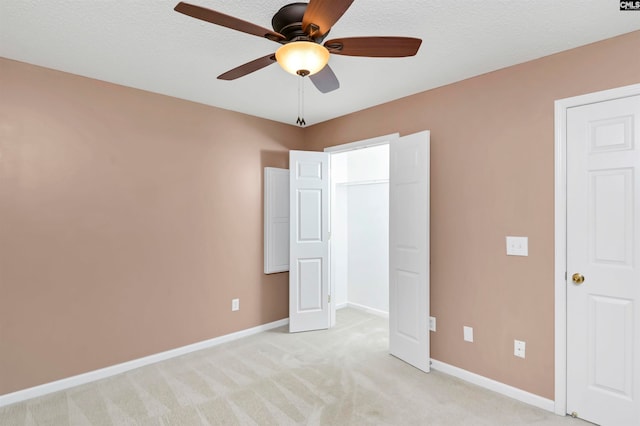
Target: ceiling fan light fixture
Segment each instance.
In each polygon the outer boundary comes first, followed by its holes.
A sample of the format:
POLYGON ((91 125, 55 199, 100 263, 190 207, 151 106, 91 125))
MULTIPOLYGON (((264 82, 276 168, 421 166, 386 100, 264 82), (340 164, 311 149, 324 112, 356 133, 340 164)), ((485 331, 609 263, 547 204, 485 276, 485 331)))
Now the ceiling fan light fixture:
POLYGON ((323 46, 317 43, 305 41, 296 41, 281 46, 276 52, 276 59, 280 66, 286 71, 294 75, 306 76, 315 74, 324 68, 329 60, 329 51, 323 46))

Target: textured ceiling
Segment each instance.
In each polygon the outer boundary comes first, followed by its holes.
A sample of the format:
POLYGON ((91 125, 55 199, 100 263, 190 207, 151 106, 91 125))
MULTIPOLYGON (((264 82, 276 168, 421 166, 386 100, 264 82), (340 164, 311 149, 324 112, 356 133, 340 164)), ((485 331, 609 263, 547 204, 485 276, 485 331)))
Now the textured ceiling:
MULTIPOLYGON (((197 20, 172 11, 178 0, 0 0, 0 56, 63 71, 292 124, 297 117, 298 77, 288 74, 275 64, 235 81, 217 81, 216 76, 241 64, 275 51, 279 45, 270 41, 197 20)), ((416 57, 395 59, 359 58, 333 55, 329 63, 340 80, 341 88, 328 94, 321 94, 307 81, 305 93, 305 117, 308 124, 313 124, 402 97, 501 68, 640 29, 640 12, 619 12, 619 2, 612 0, 461 0, 355 0, 351 7, 332 29, 330 38, 357 36, 406 36, 423 38, 423 43, 416 57)), ((271 16, 288 1, 268 0, 226 1, 222 0, 188 0, 188 2, 216 10, 271 29, 271 16)))

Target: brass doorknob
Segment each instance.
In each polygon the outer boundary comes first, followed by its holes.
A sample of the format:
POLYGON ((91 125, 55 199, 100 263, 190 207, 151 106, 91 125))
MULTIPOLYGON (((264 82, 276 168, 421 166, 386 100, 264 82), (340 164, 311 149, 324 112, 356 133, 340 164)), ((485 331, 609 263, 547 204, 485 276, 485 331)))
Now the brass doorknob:
POLYGON ((572 280, 575 284, 579 284, 578 285, 583 283, 585 279, 583 275, 579 273, 574 273, 572 276, 572 280))

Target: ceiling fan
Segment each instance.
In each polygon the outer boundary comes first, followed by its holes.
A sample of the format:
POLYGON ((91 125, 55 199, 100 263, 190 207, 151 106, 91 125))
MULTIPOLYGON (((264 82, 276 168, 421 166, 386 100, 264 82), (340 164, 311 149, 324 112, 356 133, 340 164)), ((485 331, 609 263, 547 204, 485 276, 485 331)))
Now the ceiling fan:
POLYGON ((310 0, 309 3, 297 2, 283 6, 272 18, 273 31, 243 20, 203 7, 183 2, 178 3, 174 10, 183 14, 205 21, 246 33, 269 39, 282 45, 277 51, 239 66, 224 73, 216 78, 224 80, 234 80, 261 69, 275 62, 279 63, 286 71, 303 77, 308 75, 316 88, 325 94, 339 88, 339 81, 328 64, 330 54, 366 57, 406 57, 415 55, 421 44, 421 39, 406 37, 354 37, 331 39, 322 44, 332 27, 352 4, 354 0, 310 0))

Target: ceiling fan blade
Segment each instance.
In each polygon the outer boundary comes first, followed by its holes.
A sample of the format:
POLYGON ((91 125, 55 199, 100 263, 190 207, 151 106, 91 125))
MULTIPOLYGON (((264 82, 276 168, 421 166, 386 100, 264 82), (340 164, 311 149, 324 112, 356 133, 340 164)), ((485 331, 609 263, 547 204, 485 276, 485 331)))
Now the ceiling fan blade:
POLYGON ((349 37, 351 38, 334 39, 327 41, 324 45, 332 54, 352 56, 373 57, 401 57, 414 56, 417 52, 422 42, 421 39, 405 37, 349 37))
POLYGON ((179 2, 174 9, 174 10, 185 15, 208 22, 246 33, 269 39, 277 42, 286 40, 286 38, 281 34, 251 23, 213 10, 183 2, 179 2))
POLYGON ((340 84, 335 74, 328 64, 322 69, 322 70, 315 74, 308 76, 317 89, 322 93, 327 93, 335 90, 339 88, 340 84))
POLYGON ((309 35, 315 38, 320 37, 328 32, 331 28, 346 11, 350 7, 354 0, 310 0, 303 17, 302 26, 303 30, 309 35))
POLYGON ((270 54, 239 66, 220 75, 216 78, 223 80, 233 80, 244 76, 261 69, 271 64, 276 62, 275 54, 270 54))

